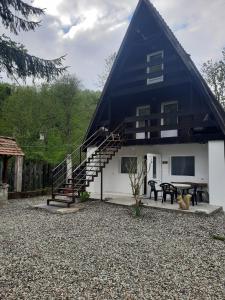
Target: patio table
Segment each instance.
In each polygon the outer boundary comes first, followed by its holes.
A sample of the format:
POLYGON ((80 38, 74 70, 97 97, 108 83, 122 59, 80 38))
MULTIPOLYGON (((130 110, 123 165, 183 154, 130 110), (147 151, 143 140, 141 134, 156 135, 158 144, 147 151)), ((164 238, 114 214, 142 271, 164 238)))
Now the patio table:
POLYGON ((186 190, 187 192, 192 186, 188 184, 178 183, 173 183, 173 186, 177 188, 177 189, 180 194, 184 194, 186 190))

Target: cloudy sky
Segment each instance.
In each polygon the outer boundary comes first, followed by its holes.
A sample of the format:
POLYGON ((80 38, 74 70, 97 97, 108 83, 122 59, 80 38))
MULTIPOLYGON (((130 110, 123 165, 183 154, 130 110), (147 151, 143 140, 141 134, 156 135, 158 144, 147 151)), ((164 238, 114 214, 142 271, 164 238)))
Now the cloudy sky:
MULTIPOLYGON (((114 52, 118 50, 129 23, 132 15, 137 4, 138 0, 94 0, 90 1, 84 0, 34 0, 32 4, 46 9, 46 14, 42 20, 42 27, 33 32, 19 34, 18 41, 24 43, 31 53, 48 59, 67 54, 65 64, 70 66, 70 72, 76 74, 82 81, 85 87, 91 89, 96 89, 97 74, 101 73, 104 67, 104 59, 114 52)), ((200 67, 203 62, 211 58, 215 59, 219 58, 222 49, 225 45, 225 35, 224 31, 225 25, 225 0, 151 0, 166 21, 188 53, 190 53, 195 63, 200 67)))

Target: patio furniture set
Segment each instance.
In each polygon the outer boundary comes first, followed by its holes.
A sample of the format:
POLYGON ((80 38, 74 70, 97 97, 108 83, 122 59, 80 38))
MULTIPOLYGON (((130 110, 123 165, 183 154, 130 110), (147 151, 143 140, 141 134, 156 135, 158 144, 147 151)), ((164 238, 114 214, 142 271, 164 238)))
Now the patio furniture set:
POLYGON ((153 180, 148 181, 148 185, 150 185, 150 200, 152 197, 152 193, 154 196, 154 200, 157 201, 160 193, 162 198, 162 203, 167 201, 167 196, 169 196, 171 201, 172 205, 177 198, 179 194, 183 196, 189 194, 193 197, 191 197, 192 204, 193 206, 198 204, 198 202, 202 202, 203 200, 203 195, 205 192, 204 187, 208 185, 204 184, 190 183, 163 183, 159 185, 161 189, 157 189, 156 186, 157 182, 153 180))

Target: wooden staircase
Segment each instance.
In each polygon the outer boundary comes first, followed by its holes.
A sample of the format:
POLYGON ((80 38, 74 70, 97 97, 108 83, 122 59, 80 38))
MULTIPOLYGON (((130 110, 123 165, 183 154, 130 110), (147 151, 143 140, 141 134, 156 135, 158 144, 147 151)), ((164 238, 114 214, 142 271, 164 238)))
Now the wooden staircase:
POLYGON ((100 129, 73 152, 70 156, 70 166, 68 169, 67 158, 54 169, 52 175, 52 198, 47 200, 47 206, 52 202, 65 203, 68 207, 76 201, 76 198, 79 198, 81 192, 85 191, 86 187, 88 187, 105 167, 123 145, 123 128, 121 124, 111 133, 102 129, 100 129), (91 146, 95 146, 96 148, 92 154, 88 154, 87 149, 91 146))

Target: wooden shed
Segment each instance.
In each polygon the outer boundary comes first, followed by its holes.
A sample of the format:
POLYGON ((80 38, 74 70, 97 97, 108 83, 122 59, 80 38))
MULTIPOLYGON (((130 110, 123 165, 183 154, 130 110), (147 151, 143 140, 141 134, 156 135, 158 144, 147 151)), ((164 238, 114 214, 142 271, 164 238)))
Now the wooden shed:
POLYGON ((0 162, 2 159, 2 171, 0 175, 0 183, 2 180, 2 183, 7 183, 7 169, 8 161, 11 157, 16 156, 24 156, 24 154, 22 150, 17 144, 15 139, 11 137, 8 137, 0 136, 0 162))

